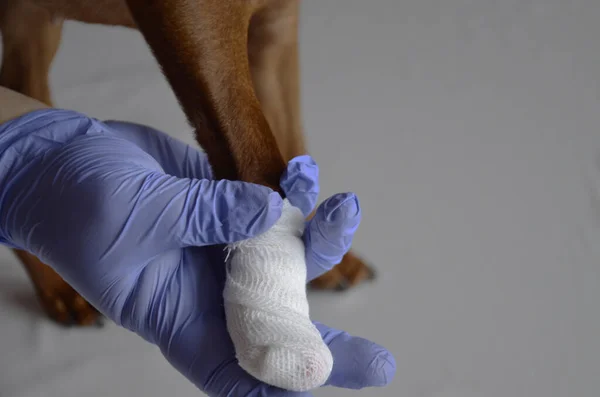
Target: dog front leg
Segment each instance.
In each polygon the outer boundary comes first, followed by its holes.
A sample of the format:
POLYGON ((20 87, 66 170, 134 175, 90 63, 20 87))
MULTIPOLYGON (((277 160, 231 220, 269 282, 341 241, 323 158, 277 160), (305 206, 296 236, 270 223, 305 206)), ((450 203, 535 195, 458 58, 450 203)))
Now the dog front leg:
POLYGON ((250 1, 238 0, 128 0, 131 12, 140 30, 149 44, 189 121, 195 129, 197 141, 207 153, 217 179, 241 180, 265 185, 283 194, 279 186, 279 180, 286 167, 254 91, 247 58, 247 40, 249 21, 257 5, 250 1))
MULTIPOLYGON (((251 17, 258 8, 259 3, 245 0, 127 0, 134 18, 153 51, 192 125, 196 128, 197 140, 207 153, 216 177, 239 180, 265 185, 284 195, 278 184, 286 166, 254 91, 248 60, 248 31, 251 17)), ((306 292, 306 264, 301 232, 304 226, 304 216, 285 199, 281 218, 270 230, 257 237, 229 246, 231 252, 224 294, 224 305, 227 325, 240 366, 256 378, 272 385, 295 391, 308 390, 323 384, 332 370, 333 358, 315 326, 310 322, 306 292)))

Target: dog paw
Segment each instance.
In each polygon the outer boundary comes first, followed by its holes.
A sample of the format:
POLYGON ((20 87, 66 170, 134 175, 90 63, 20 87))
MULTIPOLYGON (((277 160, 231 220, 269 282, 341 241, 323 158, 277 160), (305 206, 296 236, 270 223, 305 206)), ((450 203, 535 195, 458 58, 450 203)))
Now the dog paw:
POLYGON ((375 271, 360 258, 350 251, 343 258, 341 262, 329 271, 311 281, 309 285, 311 289, 318 290, 324 290, 345 291, 367 280, 374 280, 376 276, 375 271))
POLYGON ((104 324, 102 315, 71 287, 61 279, 59 283, 53 283, 50 289, 46 286, 38 289, 38 298, 45 312, 51 319, 60 324, 66 326, 93 326, 102 327, 104 324))
POLYGON ((43 309, 49 317, 58 323, 67 326, 103 326, 103 316, 81 296, 51 268, 42 262, 32 254, 22 250, 14 250, 14 252, 24 266, 32 281, 40 303, 43 309))

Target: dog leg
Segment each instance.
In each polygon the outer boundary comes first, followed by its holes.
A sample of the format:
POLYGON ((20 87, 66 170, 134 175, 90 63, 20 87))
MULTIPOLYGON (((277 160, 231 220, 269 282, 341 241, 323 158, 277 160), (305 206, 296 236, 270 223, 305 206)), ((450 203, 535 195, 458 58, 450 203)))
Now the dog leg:
POLYGON ((253 83, 264 113, 272 130, 285 161, 289 161, 294 157, 306 153, 302 123, 300 97, 300 81, 298 44, 299 2, 295 0, 281 0, 269 5, 253 15, 249 29, 248 52, 253 83))
POLYGON ((42 307, 49 317, 61 324, 66 326, 73 325, 87 326, 92 325, 102 326, 102 322, 101 315, 82 297, 53 270, 42 262, 35 256, 25 251, 19 250, 13 250, 23 264, 34 285, 37 295, 42 307))
MULTIPOLYGON (((197 139, 207 154, 217 178, 233 179, 265 185, 282 194, 279 183, 286 166, 254 90, 248 60, 248 32, 252 15, 267 4, 262 1, 234 0, 128 0, 133 16, 163 69, 191 124, 195 127, 197 139)), ((256 378, 272 385, 296 391, 307 390, 324 384, 331 371, 333 363, 331 353, 308 316, 308 304, 306 296, 306 270, 304 246, 301 237, 304 221, 302 213, 285 199, 281 218, 273 228, 259 236, 229 246, 230 258, 224 293, 224 307, 228 328, 240 366, 256 378)))
MULTIPOLYGON (((299 5, 298 0, 286 0, 273 3, 262 9, 252 17, 249 33, 248 50, 253 83, 264 113, 275 136, 280 150, 286 161, 307 152, 303 132, 301 110, 298 39, 299 5)), ((342 262, 331 270, 311 282, 311 287, 318 289, 326 289, 343 290, 358 284, 364 280, 374 278, 374 271, 360 258, 350 251, 343 257, 342 262)))
POLYGON ((224 1, 220 0, 127 0, 133 17, 162 68, 191 125, 195 128, 197 141, 206 152, 216 177, 220 179, 239 180, 261 184, 269 187, 283 195, 279 185, 280 178, 286 167, 255 94, 250 76, 247 53, 247 41, 249 20, 257 5, 257 1, 237 0, 224 1))
MULTIPOLYGON (((53 21, 47 12, 24 1, 8 1, 0 5, 0 29, 3 41, 3 57, 0 72, 0 86, 4 86, 40 101, 50 106, 51 100, 48 82, 48 74, 51 63, 59 45, 62 27, 61 21, 53 21)), ((21 250, 13 250, 23 264, 34 285, 41 305, 50 318, 64 325, 76 324, 81 325, 99 324, 100 314, 65 282, 59 275, 33 255, 21 250)))
POLYGON ((0 28, 3 40, 3 53, 2 66, 0 72, 0 85, 21 93, 38 100, 51 106, 51 100, 48 79, 48 75, 52 61, 60 43, 62 28, 62 21, 58 20, 54 21, 47 11, 25 1, 9 0, 0 6, 0 28))

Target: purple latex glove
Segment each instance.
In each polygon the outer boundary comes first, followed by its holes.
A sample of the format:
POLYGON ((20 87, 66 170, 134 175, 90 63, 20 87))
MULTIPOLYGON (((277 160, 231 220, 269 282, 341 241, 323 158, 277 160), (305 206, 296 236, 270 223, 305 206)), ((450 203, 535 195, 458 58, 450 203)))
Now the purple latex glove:
MULTIPOLYGON (((149 127, 123 122, 101 122, 72 111, 40 110, 0 125, 0 239, 6 244, 30 251, 52 267, 101 313, 159 347, 169 362, 209 396, 307 396, 311 394, 284 391, 261 383, 243 371, 236 362, 233 346, 226 328, 222 295, 225 279, 223 245, 260 234, 274 224, 281 214, 282 201, 279 195, 266 187, 236 181, 214 181, 205 154, 149 127)), ((325 201, 307 226, 305 233, 308 273, 312 279, 330 269, 347 251, 360 220, 358 199, 352 194, 338 194, 325 201)), ((334 354, 334 366, 328 385, 355 389, 388 384, 395 373, 395 363, 391 354, 379 345, 318 324, 319 329, 334 354)), ((315 205, 318 193, 318 168, 309 156, 301 156, 290 162, 281 183, 291 203, 308 215, 315 205)))

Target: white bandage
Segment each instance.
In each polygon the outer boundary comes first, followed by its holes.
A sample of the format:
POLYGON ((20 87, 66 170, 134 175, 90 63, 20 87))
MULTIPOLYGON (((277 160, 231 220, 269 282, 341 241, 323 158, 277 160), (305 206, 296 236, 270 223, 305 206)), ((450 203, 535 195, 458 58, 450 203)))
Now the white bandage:
POLYGON ((261 235, 229 246, 228 271, 224 293, 225 309, 228 330, 234 344, 237 358, 241 367, 254 377, 268 384, 293 391, 305 391, 321 386, 329 377, 333 364, 331 352, 310 320, 306 289, 306 275, 305 248, 301 237, 304 229, 304 218, 300 210, 292 206, 286 199, 283 207, 282 216, 272 228, 261 235))

